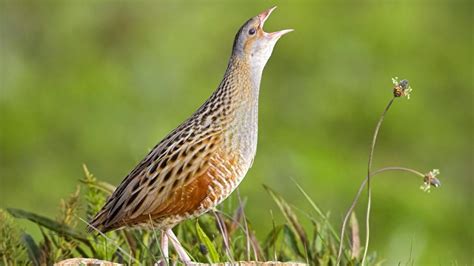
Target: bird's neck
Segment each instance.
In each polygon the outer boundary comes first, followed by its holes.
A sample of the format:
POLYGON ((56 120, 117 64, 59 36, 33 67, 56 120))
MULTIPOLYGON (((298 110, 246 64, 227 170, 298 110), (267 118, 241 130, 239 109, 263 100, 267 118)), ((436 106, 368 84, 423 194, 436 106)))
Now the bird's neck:
POLYGON ((254 64, 249 58, 245 58, 238 56, 233 55, 230 59, 228 65, 224 78, 223 82, 230 81, 235 92, 235 97, 240 98, 241 96, 241 100, 250 104, 254 104, 258 103, 258 99, 261 79, 263 68, 260 64, 254 64))
POLYGON ((262 71, 252 67, 248 60, 244 60, 238 57, 231 57, 223 80, 215 95, 222 95, 223 99, 227 104, 228 109, 224 111, 226 113, 225 126, 227 129, 224 139, 228 144, 229 151, 239 153, 239 158, 243 159, 242 164, 249 168, 256 152, 258 129, 258 103, 260 83, 262 71))
POLYGON ((240 133, 241 130, 250 131, 245 133, 250 133, 253 138, 256 134, 258 125, 258 103, 261 75, 261 71, 255 71, 247 61, 240 58, 231 56, 225 75, 218 88, 204 106, 213 106, 222 116, 221 125, 236 131, 235 133, 240 133))

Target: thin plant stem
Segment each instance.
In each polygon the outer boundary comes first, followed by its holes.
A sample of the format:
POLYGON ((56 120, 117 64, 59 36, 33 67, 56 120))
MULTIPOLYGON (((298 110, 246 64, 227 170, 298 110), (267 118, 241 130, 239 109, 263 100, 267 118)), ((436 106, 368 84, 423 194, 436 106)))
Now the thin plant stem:
MULTIPOLYGON (((244 229, 246 236, 246 242, 247 260, 251 261, 250 260, 250 236, 249 234, 247 222, 244 210, 242 209, 243 218, 244 224, 244 229)), ((242 201, 240 196, 240 192, 238 188, 237 189, 237 193, 239 204, 239 206, 242 206, 242 201)))
POLYGON ((225 227, 225 225, 218 213, 214 210, 213 209, 213 213, 217 222, 218 228, 222 235, 225 248, 225 251, 228 258, 232 262, 234 262, 233 256, 232 256, 229 244, 229 236, 225 227))
POLYGON ((7 259, 6 256, 6 255, 1 256, 3 257, 4 265, 8 265, 9 264, 7 259))
MULTIPOLYGON (((274 232, 276 227, 274 218, 272 210, 270 208, 270 214, 272 221, 272 229, 274 232)), ((277 260, 277 258, 276 245, 273 245, 273 258, 276 262, 277 260)))
POLYGON ((130 253, 127 252, 122 248, 120 246, 116 241, 108 237, 98 229, 80 217, 76 217, 79 219, 83 222, 89 226, 95 231, 103 237, 109 242, 110 242, 123 254, 128 257, 130 262, 133 261, 139 264, 139 261, 133 257, 130 253))
MULTIPOLYGON (((353 212, 356 205, 362 193, 363 189, 369 180, 366 178, 362 182, 350 207, 346 213, 343 222, 340 234, 340 239, 341 239, 339 247, 337 261, 336 265, 339 265, 341 259, 343 247, 343 241, 342 241, 351 213, 353 212)), ((424 174, 416 170, 410 168, 394 166, 389 166, 391 167, 385 167, 372 172, 372 177, 384 172, 395 171, 401 171, 408 172, 414 174, 423 178, 424 174)))
MULTIPOLYGON (((252 248, 254 253, 255 260, 259 260, 258 254, 262 255, 262 257, 264 256, 261 251, 261 249, 256 242, 256 239, 251 236, 255 236, 253 234, 251 235, 249 231, 247 221, 245 215, 245 213, 243 213, 242 218, 244 220, 244 224, 242 226, 242 223, 238 220, 237 220, 232 216, 222 211, 215 209, 217 210, 213 210, 218 213, 223 215, 223 216, 236 223, 237 223, 238 228, 239 228, 246 234, 247 250, 247 255, 249 262, 250 260, 250 248, 252 248)), ((243 208, 242 202, 239 196, 239 208, 243 208)))
POLYGON ((369 155, 367 173, 367 186, 368 198, 366 214, 366 234, 364 252, 362 260, 362 265, 365 265, 365 261, 367 256, 369 242, 370 234, 370 221, 371 199, 371 185, 370 181, 373 158, 375 147, 378 135, 380 129, 386 114, 390 108, 395 99, 395 96, 390 99, 390 100, 384 110, 377 124, 373 137, 369 155))
MULTIPOLYGON (((366 219, 366 234, 364 254, 362 262, 362 265, 364 265, 366 256, 370 233, 370 219, 371 197, 371 189, 370 184, 371 170, 373 159, 374 152, 377 139, 379 131, 384 119, 386 114, 390 108, 396 97, 392 97, 386 106, 377 123, 373 136, 370 148, 368 163, 367 171, 366 182, 364 180, 364 184, 367 183, 368 199, 366 219)), ((347 221, 345 219, 342 230, 340 240, 339 250, 336 265, 339 265, 340 261, 340 256, 342 252, 343 239, 345 230, 345 225, 347 221)), ((362 190, 363 186, 361 186, 355 198, 358 199, 362 190)), ((350 210, 356 205, 357 201, 355 200, 352 204, 350 210)), ((346 218, 350 215, 351 211, 346 213, 346 218)))
POLYGON ((236 222, 238 226, 241 230, 245 232, 245 227, 240 223, 241 222, 235 219, 230 215, 220 210, 217 209, 213 210, 218 213, 223 215, 225 217, 231 221, 236 222))
MULTIPOLYGON (((166 258, 165 259, 164 252, 162 249, 161 242, 161 238, 159 239, 156 232, 156 228, 153 225, 153 223, 151 215, 149 215, 150 225, 153 231, 153 235, 157 244, 158 248, 162 258, 165 262, 165 265, 168 266, 169 266, 169 262, 166 258)), ((153 260, 156 260, 155 257, 151 251, 150 253, 152 254, 153 260)), ((163 235, 165 234, 160 234, 163 235)))
POLYGON ((372 176, 374 176, 380 173, 390 171, 402 171, 411 173, 419 176, 423 178, 426 176, 422 173, 416 170, 409 168, 396 166, 392 166, 390 167, 385 167, 377 170, 373 172, 372 176))
POLYGON ((300 191, 308 200, 310 204, 317 213, 323 220, 325 224, 326 224, 336 240, 339 241, 340 241, 338 234, 336 232, 333 227, 330 223, 328 217, 324 214, 323 213, 317 205, 311 200, 309 196, 302 187, 294 178, 290 177, 300 191))

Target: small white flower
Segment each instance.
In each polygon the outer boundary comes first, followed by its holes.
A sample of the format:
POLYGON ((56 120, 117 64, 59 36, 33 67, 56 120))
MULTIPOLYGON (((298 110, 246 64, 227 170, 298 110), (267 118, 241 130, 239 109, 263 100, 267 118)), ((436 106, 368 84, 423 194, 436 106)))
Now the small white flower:
POLYGON ((436 188, 440 186, 442 184, 436 176, 440 174, 440 173, 439 169, 433 169, 433 170, 426 174, 425 174, 423 182, 424 182, 422 186, 420 186, 420 189, 424 191, 429 193, 432 186, 436 188))
POLYGON ((410 94, 412 91, 412 89, 410 85, 409 84, 408 80, 403 80, 399 81, 398 77, 395 77, 391 79, 394 86, 393 91, 394 96, 397 97, 401 97, 406 96, 408 100, 409 98, 410 100, 410 94))
POLYGON ((392 77, 392 81, 393 85, 398 86, 398 82, 399 84, 398 79, 400 78, 396 77, 392 77))

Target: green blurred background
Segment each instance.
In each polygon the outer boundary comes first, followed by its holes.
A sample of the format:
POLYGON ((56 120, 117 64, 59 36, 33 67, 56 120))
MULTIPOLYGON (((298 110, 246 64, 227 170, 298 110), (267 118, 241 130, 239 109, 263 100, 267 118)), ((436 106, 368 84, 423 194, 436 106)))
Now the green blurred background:
MULTIPOLYGON (((391 266, 414 258, 416 265, 465 265, 473 263, 473 174, 473 6, 471 1, 369 1, 362 2, 328 1, 253 1, 225 3, 220 1, 179 2, 141 1, 4 1, 0 5, 1 50, 0 144, 1 206, 22 208, 50 216, 56 215, 59 199, 70 195, 82 174, 81 164, 85 163, 97 177, 117 185, 154 144, 195 110, 217 86, 224 72, 235 32, 247 19, 276 4, 278 8, 265 25, 267 32, 291 27, 297 30, 280 39, 264 72, 261 86, 259 144, 257 156, 253 167, 240 187, 240 194, 248 199, 247 214, 261 237, 270 230, 269 209, 277 208, 261 186, 269 184, 302 210, 310 212, 310 208, 291 180, 295 178, 324 210, 331 212, 331 221, 338 226, 366 171, 368 149, 376 121, 391 96, 391 77, 408 78, 414 89, 411 100, 398 99, 390 111, 383 126, 375 155, 374 167, 397 165, 411 167, 426 172, 436 167, 441 170, 442 188, 428 194, 420 191, 421 180, 407 174, 385 174, 374 181, 371 248, 391 266)), ((361 227, 365 208, 363 200, 358 211, 361 227)))

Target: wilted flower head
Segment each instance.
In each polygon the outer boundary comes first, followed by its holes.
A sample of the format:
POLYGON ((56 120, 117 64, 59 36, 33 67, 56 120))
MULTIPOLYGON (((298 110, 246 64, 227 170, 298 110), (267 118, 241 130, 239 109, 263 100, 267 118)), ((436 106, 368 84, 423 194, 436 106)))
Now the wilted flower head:
POLYGON ((398 77, 394 77, 393 79, 392 77, 392 83, 393 83, 395 87, 394 86, 393 92, 395 97, 401 97, 406 96, 409 100, 410 98, 410 94, 412 90, 411 86, 409 84, 408 80, 405 79, 400 81, 399 82, 398 77))
POLYGON ((440 171, 437 169, 433 169, 433 170, 426 174, 425 174, 423 182, 424 182, 423 185, 419 188, 426 192, 430 192, 430 188, 433 187, 438 188, 441 184, 440 180, 435 177, 440 174, 440 171))

